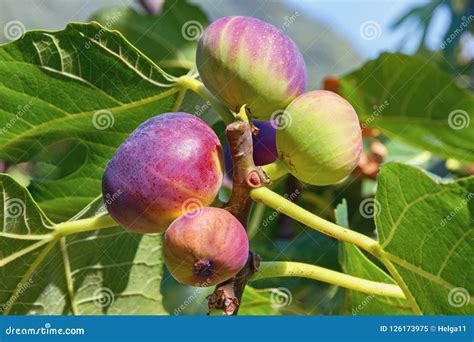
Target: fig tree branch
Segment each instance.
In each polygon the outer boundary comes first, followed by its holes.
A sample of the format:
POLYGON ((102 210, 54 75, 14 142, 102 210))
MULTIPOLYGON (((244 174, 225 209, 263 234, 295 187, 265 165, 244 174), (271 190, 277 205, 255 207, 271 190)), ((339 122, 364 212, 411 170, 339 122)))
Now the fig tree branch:
MULTIPOLYGON (((250 193, 252 189, 262 186, 265 182, 265 178, 261 169, 255 166, 253 159, 252 130, 245 113, 245 106, 243 106, 241 111, 237 117, 243 121, 236 121, 227 125, 226 132, 230 148, 233 165, 233 180, 232 193, 230 199, 225 208, 231 213, 241 222, 244 227, 247 227, 250 210, 253 202, 250 197, 250 193)), ((209 309, 210 313, 218 310, 226 315, 236 315, 239 309, 245 287, 250 277, 257 271, 260 261, 258 256, 250 251, 247 262, 243 269, 234 277, 218 285, 213 293, 208 298, 209 309)))

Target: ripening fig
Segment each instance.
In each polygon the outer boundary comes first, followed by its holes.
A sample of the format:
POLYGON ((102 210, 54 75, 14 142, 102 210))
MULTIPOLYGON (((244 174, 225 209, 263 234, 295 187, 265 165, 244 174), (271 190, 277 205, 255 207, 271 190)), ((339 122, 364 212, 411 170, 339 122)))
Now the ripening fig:
POLYGON ((231 278, 239 272, 247 261, 249 250, 249 244, 247 235, 243 226, 234 216, 224 209, 209 207, 204 207, 183 215, 174 221, 166 231, 163 244, 164 261, 168 269, 175 279, 187 285, 203 287, 212 286, 231 278))
POLYGON ((246 104, 252 118, 262 120, 269 120, 273 113, 286 107, 292 100, 305 91, 307 80, 306 69, 303 57, 294 42, 280 30, 265 22, 251 17, 239 16, 228 16, 220 19, 209 25, 202 35, 199 42, 196 55, 196 63, 201 79, 208 89, 232 110, 238 112, 241 106, 246 104))
MULTIPOLYGON (((263 121, 253 120, 252 123, 258 129, 258 133, 252 136, 253 150, 253 158, 256 166, 261 166, 272 163, 277 159, 276 138, 276 128, 278 124, 278 120, 270 121, 263 121)), ((224 150, 225 173, 228 179, 232 180, 233 174, 233 163, 229 145, 225 143, 224 150)))
POLYGON ((135 232, 146 233, 163 232, 173 220, 186 212, 211 203, 218 192, 223 178, 221 145, 214 131, 201 119, 188 113, 165 113, 149 119, 136 129, 117 150, 107 166, 103 178, 103 197, 110 215, 123 226, 135 232))
POLYGON ((315 185, 325 185, 334 184, 342 180, 350 174, 357 165, 362 149, 362 142, 361 131, 357 115, 353 107, 342 97, 332 92, 323 90, 316 90, 304 94, 295 99, 284 112, 276 135, 277 147, 279 158, 294 176, 304 182, 315 185))
POLYGON ((256 120, 252 121, 253 125, 259 129, 258 133, 252 137, 253 143, 253 157, 255 165, 260 166, 272 163, 274 161, 277 159, 276 134, 277 120, 273 121, 259 121, 256 120))

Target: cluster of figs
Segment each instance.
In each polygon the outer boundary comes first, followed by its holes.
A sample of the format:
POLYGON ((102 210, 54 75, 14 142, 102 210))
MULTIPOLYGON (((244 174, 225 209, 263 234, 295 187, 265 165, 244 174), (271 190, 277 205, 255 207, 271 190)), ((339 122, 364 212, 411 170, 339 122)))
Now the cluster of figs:
MULTIPOLYGON (((106 202, 109 213, 119 224, 134 232, 145 233, 165 233, 163 247, 164 261, 171 274, 180 282, 194 286, 213 286, 236 275, 246 263, 249 251, 249 241, 243 225, 229 211, 211 206, 223 182, 223 149, 214 131, 201 119, 188 112, 163 113, 146 121, 135 130, 118 149, 106 168, 103 178, 103 197, 114 199, 106 202)), ((251 118, 261 129, 256 138, 254 157, 257 165, 276 161, 281 169, 304 182, 315 185, 335 184, 347 177, 356 166, 362 149, 362 139, 358 118, 352 106, 336 93, 320 90, 306 92, 307 76, 303 56, 293 41, 279 29, 255 18, 242 16, 228 16, 213 22, 203 33, 198 44, 196 62, 200 78, 209 91, 231 110, 236 112, 245 104, 251 118), (274 113, 280 113, 282 117, 276 118, 274 113)))

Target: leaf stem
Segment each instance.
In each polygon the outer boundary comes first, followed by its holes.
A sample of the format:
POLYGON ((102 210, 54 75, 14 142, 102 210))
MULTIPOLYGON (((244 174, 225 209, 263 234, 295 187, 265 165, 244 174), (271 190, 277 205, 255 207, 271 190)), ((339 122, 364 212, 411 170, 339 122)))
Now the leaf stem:
POLYGON ((74 283, 72 276, 72 274, 67 248, 66 240, 63 236, 60 240, 60 245, 61 253, 63 258, 63 262, 67 287, 70 301, 71 305, 71 310, 73 315, 78 315, 79 312, 75 298, 74 283))
POLYGON ((253 200, 260 202, 300 222, 313 229, 337 239, 351 243, 367 251, 375 256, 380 257, 380 247, 378 242, 362 234, 340 226, 324 219, 300 207, 296 204, 279 195, 266 187, 259 187, 261 188, 252 189, 250 195, 253 200))
POLYGON ((404 293, 408 302, 414 313, 418 315, 422 315, 423 313, 417 303, 414 297, 409 290, 403 279, 396 268, 393 264, 388 258, 386 252, 382 250, 382 247, 378 247, 380 248, 380 254, 379 258, 387 269, 392 277, 400 287, 404 293))
POLYGON ((230 112, 228 108, 226 107, 215 97, 209 91, 204 85, 203 83, 189 76, 182 76, 176 79, 177 84, 184 88, 192 91, 199 95, 200 97, 209 102, 220 116, 226 125, 234 121, 235 119, 234 115, 230 112))
POLYGON ((261 279, 280 277, 302 277, 316 280, 328 283, 364 293, 381 296, 400 298, 405 299, 405 295, 399 286, 395 285, 372 281, 352 276, 339 272, 325 268, 313 265, 297 262, 288 262, 262 262, 257 273, 254 274, 251 279, 253 281, 261 279))
POLYGON ((56 244, 57 240, 52 240, 54 241, 49 241, 46 247, 42 249, 42 250, 35 259, 33 263, 29 267, 26 273, 22 277, 20 281, 17 285, 14 291, 6 303, 10 303, 7 308, 4 308, 3 316, 9 314, 18 295, 20 290, 25 288, 27 282, 32 282, 35 270, 36 270, 46 257, 56 244))
POLYGON ((56 225, 53 235, 57 238, 63 237, 68 235, 106 228, 110 228, 119 226, 119 224, 109 215, 77 220, 75 221, 64 222, 56 225))

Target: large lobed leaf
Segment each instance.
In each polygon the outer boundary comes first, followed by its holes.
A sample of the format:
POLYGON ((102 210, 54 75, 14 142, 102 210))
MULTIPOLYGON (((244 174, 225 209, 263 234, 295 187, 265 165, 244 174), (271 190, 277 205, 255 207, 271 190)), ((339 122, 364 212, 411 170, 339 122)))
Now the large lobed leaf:
POLYGON ((378 128, 387 135, 418 147, 448 158, 454 158, 468 162, 474 162, 474 96, 456 85, 455 79, 441 71, 433 64, 423 58, 395 53, 384 53, 377 59, 366 64, 361 68, 347 75, 341 79, 340 93, 354 106, 359 116, 362 125, 378 128))
MULTIPOLYGON (((0 235, 0 310, 2 314, 162 314, 166 313, 161 300, 160 284, 163 273, 163 265, 161 253, 161 237, 157 235, 141 235, 131 233, 120 227, 106 229, 69 236, 60 240, 48 241, 47 236, 56 228, 39 208, 26 189, 22 187, 7 175, 0 175, 0 186, 2 190, 0 218, 4 224, 0 235)), ((79 219, 103 215, 107 212, 98 198, 74 218, 79 219)))
POLYGON ((13 163, 33 161, 33 179, 30 190, 40 205, 53 220, 61 220, 70 217, 93 199, 100 191, 103 168, 118 146, 134 128, 151 116, 172 110, 176 100, 178 89, 161 86, 166 82, 152 62, 124 39, 120 33, 107 30, 97 23, 87 24, 69 24, 65 30, 55 32, 35 31, 26 33, 22 39, 0 47, 0 128, 0 158, 13 163))
POLYGON ((375 199, 375 218, 380 244, 385 251, 386 258, 393 264, 404 282, 420 311, 426 314, 474 314, 474 269, 471 264, 474 259, 474 177, 465 178, 456 182, 442 183, 434 180, 420 169, 402 164, 390 163, 383 166, 378 179, 378 187, 375 199))

